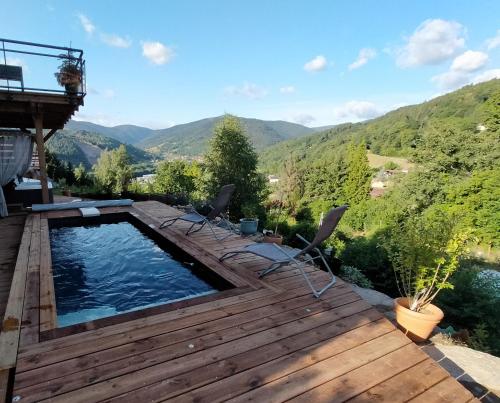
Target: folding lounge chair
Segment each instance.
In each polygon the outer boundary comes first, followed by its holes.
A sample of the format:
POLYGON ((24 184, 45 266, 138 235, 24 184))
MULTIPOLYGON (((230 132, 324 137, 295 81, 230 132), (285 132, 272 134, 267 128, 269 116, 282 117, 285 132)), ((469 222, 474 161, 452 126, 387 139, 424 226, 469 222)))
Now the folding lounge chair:
POLYGON ((307 244, 305 248, 301 250, 293 248, 283 248, 273 243, 256 243, 248 245, 243 249, 228 252, 218 259, 221 261, 241 253, 251 253, 269 260, 273 263, 259 274, 259 278, 261 278, 282 266, 288 264, 293 265, 299 269, 313 293, 315 297, 319 297, 335 283, 336 279, 331 269, 318 246, 332 234, 339 222, 342 216, 348 207, 342 206, 333 209, 326 215, 313 241, 309 242, 297 233, 297 237, 307 244), (329 283, 319 290, 315 289, 303 267, 307 263, 316 259, 321 259, 330 274, 331 278, 329 283), (311 257, 308 253, 312 251, 316 252, 319 256, 311 257))
POLYGON ((231 232, 222 237, 218 237, 213 228, 213 221, 218 217, 220 218, 226 228, 232 229, 232 225, 226 217, 224 211, 229 203, 231 197, 235 189, 235 184, 230 184, 222 187, 217 196, 210 206, 212 209, 206 217, 202 215, 193 209, 193 211, 178 217, 173 217, 169 218, 162 223, 159 228, 164 228, 170 226, 178 220, 186 221, 192 223, 192 224, 186 232, 186 235, 200 231, 207 224, 213 234, 214 238, 221 241, 231 235, 231 232), (196 225, 199 228, 192 230, 196 225))

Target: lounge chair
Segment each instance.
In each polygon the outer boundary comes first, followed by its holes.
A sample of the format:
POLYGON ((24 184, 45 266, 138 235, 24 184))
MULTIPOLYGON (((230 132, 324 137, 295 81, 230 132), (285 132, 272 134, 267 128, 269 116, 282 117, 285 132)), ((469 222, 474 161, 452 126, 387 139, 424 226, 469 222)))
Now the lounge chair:
POLYGON ((348 207, 343 206, 331 209, 324 218, 322 223, 313 241, 309 242, 297 233, 297 237, 303 241, 307 246, 301 250, 294 248, 284 248, 272 243, 256 243, 248 245, 244 249, 227 252, 218 259, 221 261, 239 254, 244 253, 250 253, 264 258, 269 260, 273 263, 259 274, 259 278, 261 278, 277 269, 283 265, 290 264, 298 268, 312 291, 315 297, 319 297, 328 289, 335 284, 336 279, 330 267, 318 246, 332 234, 339 222, 342 216, 348 207), (332 279, 322 289, 316 290, 308 277, 307 273, 303 269, 304 265, 317 259, 321 259, 330 275, 332 279), (312 251, 316 252, 317 256, 313 257, 308 254, 312 251))
POLYGON ((217 225, 223 224, 224 228, 233 228, 232 225, 225 215, 224 211, 229 203, 231 197, 235 189, 235 184, 230 184, 222 187, 217 196, 213 201, 210 206, 212 209, 208 215, 204 216, 193 209, 191 212, 177 217, 173 217, 169 218, 162 223, 159 228, 164 228, 173 224, 178 220, 186 221, 192 223, 192 224, 186 232, 186 235, 200 231, 207 224, 213 234, 214 238, 220 241, 222 241, 233 233, 231 232, 219 238, 213 228, 213 223, 216 218, 220 218, 221 222, 217 225), (196 225, 199 228, 192 230, 196 225))

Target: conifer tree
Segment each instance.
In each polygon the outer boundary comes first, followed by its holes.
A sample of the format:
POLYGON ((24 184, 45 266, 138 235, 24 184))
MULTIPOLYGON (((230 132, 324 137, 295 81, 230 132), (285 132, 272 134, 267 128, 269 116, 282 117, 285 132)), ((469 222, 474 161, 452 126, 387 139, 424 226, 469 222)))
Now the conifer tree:
POLYGON ((243 216, 243 212, 251 211, 253 215, 257 213, 264 196, 265 182, 263 176, 257 172, 258 157, 254 149, 237 118, 227 114, 217 125, 214 130, 214 135, 211 140, 209 149, 205 156, 206 172, 205 186, 209 196, 214 197, 222 186, 228 184, 234 184, 236 188, 229 206, 229 213, 232 218, 238 218, 243 216))
POLYGON ((367 199, 370 191, 370 185, 372 173, 370 169, 366 152, 366 146, 364 142, 362 142, 358 145, 351 143, 349 146, 347 154, 347 174, 343 189, 346 201, 352 205, 357 204, 367 199))

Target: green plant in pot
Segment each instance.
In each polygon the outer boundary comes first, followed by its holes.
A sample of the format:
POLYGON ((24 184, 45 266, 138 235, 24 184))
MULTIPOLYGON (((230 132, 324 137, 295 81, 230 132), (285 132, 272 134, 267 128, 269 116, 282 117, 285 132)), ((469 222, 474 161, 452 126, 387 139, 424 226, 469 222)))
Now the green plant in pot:
POLYGON ((79 66, 79 60, 73 56, 72 52, 68 52, 68 54, 62 54, 59 56, 61 63, 59 66, 59 71, 55 73, 55 76, 59 85, 64 87, 67 94, 77 94, 80 88, 82 81, 82 77, 81 70, 79 66))
POLYGON ((459 266, 460 260, 468 252, 467 244, 470 239, 470 231, 458 230, 453 220, 440 211, 435 211, 423 216, 413 217, 404 223, 393 228, 390 232, 384 245, 387 250, 392 263, 399 291, 402 296, 394 300, 394 308, 398 325, 403 329, 408 337, 415 341, 425 341, 444 316, 443 311, 431 303, 441 290, 454 288, 449 279, 459 266))
POLYGON ((240 219, 240 231, 242 235, 251 235, 257 233, 258 223, 259 221, 257 217, 256 210, 253 206, 246 205, 242 207, 242 211, 245 217, 240 219))
POLYGON ((280 224, 286 219, 286 214, 283 214, 283 193, 280 194, 280 199, 272 202, 269 207, 268 219, 268 223, 273 226, 274 230, 273 232, 268 231, 264 235, 263 242, 271 243, 275 243, 281 245, 283 242, 283 236, 278 233, 278 229, 280 224))

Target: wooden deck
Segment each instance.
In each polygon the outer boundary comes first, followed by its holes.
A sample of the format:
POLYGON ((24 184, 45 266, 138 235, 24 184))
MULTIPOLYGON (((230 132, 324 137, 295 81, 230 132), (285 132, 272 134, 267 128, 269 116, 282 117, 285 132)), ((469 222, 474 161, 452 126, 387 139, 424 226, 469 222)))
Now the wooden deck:
POLYGON ((9 294, 13 274, 18 252, 18 248, 20 243, 26 215, 13 215, 0 220, 0 318, 3 318, 9 294))
MULTIPOLYGON (((365 302, 341 280, 318 300, 313 297, 297 270, 284 268, 268 276, 264 282, 257 279, 257 272, 268 264, 264 259, 246 256, 228 260, 219 269, 239 284, 235 289, 195 304, 187 304, 118 322, 88 324, 82 331, 42 341, 40 321, 44 307, 41 301, 42 267, 47 258, 42 233, 47 215, 31 215, 27 222, 31 232, 30 257, 39 264, 27 268, 26 294, 12 395, 24 402, 48 400, 74 402, 111 401, 128 402, 159 401, 194 402, 238 401, 272 402, 276 401, 378 401, 465 402, 474 400, 472 395, 390 323, 385 317, 365 302), (31 274, 38 271, 38 283, 31 274)), ((186 248, 208 263, 228 251, 250 242, 234 235, 222 243, 215 241, 207 231, 192 234, 186 241, 184 223, 162 231, 157 229, 161 219, 179 212, 157 202, 140 202, 128 211, 139 216, 167 238, 181 240, 186 248)), ((324 272, 308 267, 314 282, 324 283, 327 277, 324 272)))

